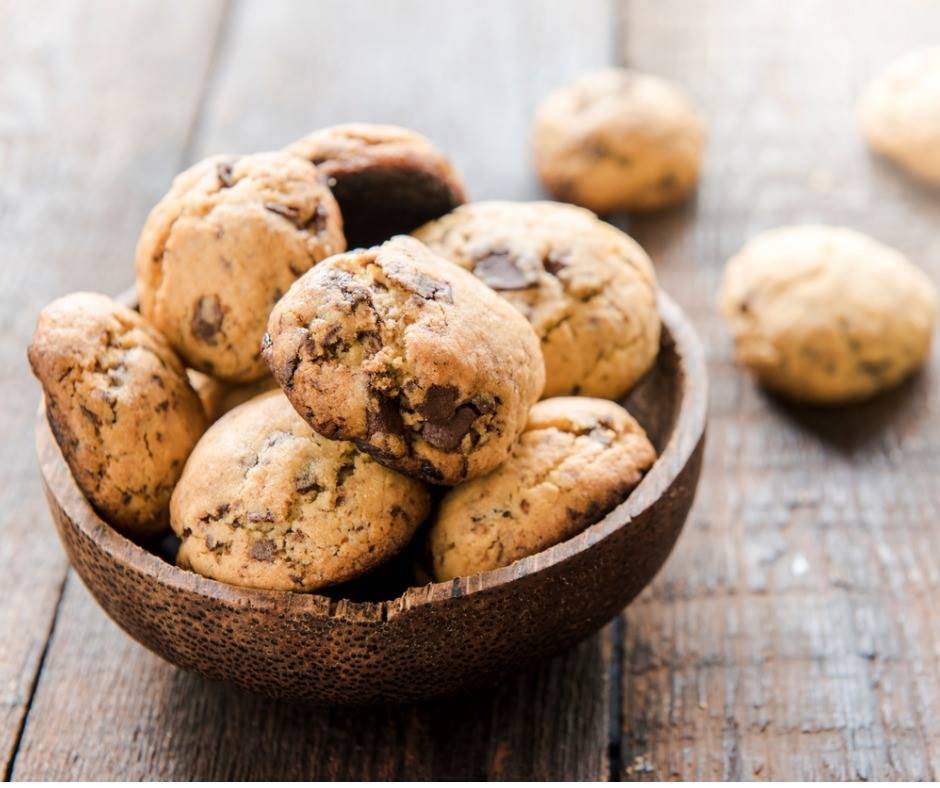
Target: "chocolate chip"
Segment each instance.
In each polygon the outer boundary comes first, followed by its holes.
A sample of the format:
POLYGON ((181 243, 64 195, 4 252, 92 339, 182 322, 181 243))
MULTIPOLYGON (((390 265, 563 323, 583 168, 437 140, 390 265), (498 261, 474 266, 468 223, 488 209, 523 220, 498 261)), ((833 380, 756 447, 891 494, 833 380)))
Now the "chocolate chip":
POLYGON ((518 266, 516 258, 507 251, 500 250, 491 252, 476 260, 474 271, 475 275, 490 287, 496 290, 515 290, 526 289, 537 284, 537 275, 533 272, 525 271, 518 266))
POLYGON ((286 219, 295 225, 299 229, 303 229, 300 220, 300 209, 293 206, 278 204, 280 203, 265 203, 264 208, 269 211, 286 219))
POLYGON ((449 284, 435 279, 421 272, 407 269, 396 266, 388 265, 384 270, 389 279, 410 292, 414 293, 427 300, 435 300, 453 304, 452 290, 449 284))
POLYGON ((404 435, 404 423, 396 401, 379 392, 373 392, 377 405, 376 409, 370 409, 367 414, 367 428, 370 435, 377 433, 384 433, 394 435, 404 435))
POLYGON ((255 560, 266 562, 273 562, 276 552, 276 547, 274 542, 269 539, 262 539, 253 544, 250 551, 250 557, 255 560))
POLYGON ((422 416, 427 420, 433 422, 443 422, 451 418, 455 411, 459 392, 455 386, 434 384, 428 390, 424 400, 419 409, 422 416))
POLYGON ((218 164, 217 165, 217 178, 222 188, 229 188, 234 185, 233 174, 233 162, 223 162, 218 164))
POLYGON ((194 312, 191 322, 191 331, 194 336, 210 345, 216 345, 216 335, 221 328, 223 320, 223 314, 220 301, 217 295, 199 297, 194 305, 194 312))
POLYGON ((443 422, 435 422, 429 421, 425 422, 421 429, 421 437, 434 447, 448 452, 456 450, 477 416, 473 408, 467 404, 458 408, 448 420, 443 422))
POLYGON ((325 489, 323 485, 319 483, 315 475, 310 469, 306 469, 305 471, 295 478, 295 489, 298 494, 307 494, 311 492, 318 494, 325 489))
POLYGON ((253 523, 264 522, 275 522, 274 514, 270 510, 266 510, 263 512, 249 512, 247 516, 248 521, 253 523))
POLYGON ((322 204, 318 204, 310 219, 306 223, 303 228, 304 229, 315 234, 320 234, 326 229, 328 216, 328 212, 322 204))
POLYGON ((554 276, 558 275, 560 271, 567 267, 567 263, 564 261, 553 256, 550 254, 543 259, 543 266, 546 272, 554 276))

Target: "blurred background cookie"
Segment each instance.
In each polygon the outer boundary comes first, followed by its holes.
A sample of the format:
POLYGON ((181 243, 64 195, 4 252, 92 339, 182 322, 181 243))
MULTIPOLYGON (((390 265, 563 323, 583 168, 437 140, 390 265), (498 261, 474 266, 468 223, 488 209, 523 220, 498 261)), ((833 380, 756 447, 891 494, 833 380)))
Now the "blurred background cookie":
POLYGON ((401 235, 379 247, 333 256, 299 279, 272 311, 264 353, 273 375, 297 410, 323 436, 354 441, 384 464, 432 482, 450 484, 484 474, 503 461, 525 424, 529 408, 539 397, 544 385, 544 367, 538 340, 528 323, 513 307, 463 269, 436 255, 416 239, 401 235))
POLYGON ((382 466, 348 442, 327 440, 313 431, 280 392, 270 392, 240 406, 215 423, 197 445, 173 495, 171 509, 172 525, 181 542, 176 562, 203 575, 236 585, 270 589, 307 591, 356 578, 399 552, 427 515, 430 497, 423 484, 382 466))
POLYGON ((862 97, 859 107, 859 123, 870 147, 875 151, 891 159, 910 173, 929 182, 940 184, 940 47, 910 52, 893 63, 873 80, 862 97))
POLYGON ((936 289, 926 275, 898 252, 854 230, 822 226, 797 226, 774 229, 758 235, 727 263, 719 303, 734 338, 737 362, 749 369, 765 386, 797 400, 828 403, 860 399, 897 384, 928 357, 937 306, 936 289))
POLYGON ((307 161, 281 153, 264 153, 241 157, 221 156, 206 159, 175 178, 169 192, 149 214, 136 249, 137 285, 141 313, 163 332, 190 367, 227 382, 250 382, 267 374, 260 356, 260 344, 270 309, 295 279, 324 257, 346 249, 339 209, 321 174, 307 161))
POLYGON ((656 300, 656 277, 648 255, 628 236, 584 209, 559 203, 483 202, 468 204, 419 229, 415 235, 437 253, 467 269, 509 301, 528 319, 540 340, 546 371, 544 398, 572 393, 615 399, 623 396, 652 365, 659 347, 660 323, 656 300))
POLYGON ((101 515, 115 528, 136 536, 151 536, 167 529, 169 497, 192 448, 205 429, 206 420, 200 400, 189 384, 182 364, 164 338, 136 312, 96 293, 74 293, 52 302, 41 311, 28 353, 30 364, 43 389, 49 423, 76 482, 101 515))
POLYGON ((527 426, 506 463, 485 477, 465 483, 446 493, 428 535, 431 561, 436 579, 442 581, 504 566, 567 539, 598 520, 624 500, 655 460, 655 451, 642 428, 624 408, 610 401, 577 397, 563 397, 540 401, 532 408, 527 426))
POLYGON ((290 145, 284 150, 313 162, 328 178, 330 187, 342 211, 345 232, 350 248, 372 246, 398 234, 407 233, 427 221, 442 215, 465 201, 465 190, 461 177, 450 162, 428 139, 413 131, 392 125, 352 123, 318 130, 290 145))
POLYGON ((694 190, 698 181, 705 142, 704 124, 688 98, 677 86, 661 78, 624 69, 606 69, 585 75, 549 94, 540 104, 534 118, 533 141, 535 167, 545 189, 557 199, 581 205, 601 214, 661 209, 684 201, 694 190))

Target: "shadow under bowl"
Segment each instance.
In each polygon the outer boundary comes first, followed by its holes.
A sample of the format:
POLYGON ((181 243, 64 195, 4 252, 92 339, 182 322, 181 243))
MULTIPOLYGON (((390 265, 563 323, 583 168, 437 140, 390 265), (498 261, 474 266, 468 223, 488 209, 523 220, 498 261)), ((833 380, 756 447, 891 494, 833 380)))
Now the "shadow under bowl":
POLYGON ((660 457, 635 490, 615 509, 573 538, 506 567, 447 582, 409 588, 396 598, 380 602, 358 602, 321 595, 263 591, 232 586, 182 570, 118 533, 100 518, 79 489, 50 430, 42 404, 37 417, 37 448, 43 485, 54 521, 72 566, 109 616, 137 641, 177 666, 270 696, 335 704, 363 704, 413 701, 467 689, 563 649, 596 630, 613 617, 649 583, 668 557, 684 524, 698 483, 706 423, 707 381, 702 347, 682 311, 667 295, 660 295, 663 336, 656 365, 623 402, 649 433, 660 457))

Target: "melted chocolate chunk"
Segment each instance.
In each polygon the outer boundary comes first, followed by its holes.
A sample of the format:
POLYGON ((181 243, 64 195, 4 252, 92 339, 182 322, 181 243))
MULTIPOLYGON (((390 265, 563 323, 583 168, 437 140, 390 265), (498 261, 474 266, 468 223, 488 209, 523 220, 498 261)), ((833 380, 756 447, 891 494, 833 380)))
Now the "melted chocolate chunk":
POLYGON ((465 405, 458 408, 447 421, 428 421, 422 426, 421 433, 422 438, 434 447, 448 452, 456 450, 469 430, 473 422, 478 417, 475 411, 470 405, 465 405))
POLYGON ((191 331, 196 338, 210 345, 214 345, 216 341, 216 335, 221 328, 223 320, 223 314, 220 301, 217 295, 199 297, 194 305, 194 312, 191 322, 191 331))
POLYGON ((396 401, 378 392, 373 392, 377 403, 377 410, 370 409, 367 414, 367 429, 370 435, 377 433, 383 433, 395 435, 403 435, 405 430, 403 420, 396 401))
POLYGON ((428 389, 425 399, 420 408, 421 415, 428 421, 435 422, 442 422, 451 418, 455 412, 459 390, 453 386, 443 386, 434 384, 428 389))
POLYGON ((273 562, 276 552, 276 547, 274 542, 269 539, 261 539, 253 544, 250 551, 250 557, 254 560, 266 562, 273 562))
POLYGON ((499 250, 490 253, 476 260, 474 271, 475 275, 490 287, 496 290, 515 290, 526 289, 537 284, 537 275, 533 272, 526 271, 518 267, 516 258, 507 251, 499 250))

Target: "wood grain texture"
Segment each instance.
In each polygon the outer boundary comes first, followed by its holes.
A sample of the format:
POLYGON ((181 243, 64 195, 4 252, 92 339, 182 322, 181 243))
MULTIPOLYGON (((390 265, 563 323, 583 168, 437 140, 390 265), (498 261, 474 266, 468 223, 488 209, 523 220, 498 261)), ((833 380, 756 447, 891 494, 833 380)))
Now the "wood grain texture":
POLYGON ((866 151, 854 124, 854 103, 867 80, 897 54, 936 42, 940 5, 918 2, 770 2, 629 0, 623 7, 624 56, 630 64, 685 84, 705 114, 711 138, 698 202, 667 214, 634 221, 630 230, 656 260, 662 283, 687 311, 709 349, 712 388, 710 436, 697 505, 676 552, 660 577, 624 615, 622 776, 640 779, 936 779, 940 774, 940 649, 936 601, 940 575, 940 347, 923 375, 866 405, 830 410, 792 407, 759 391, 732 363, 731 346, 713 304, 724 261, 758 230, 793 222, 845 223, 900 249, 940 282, 940 194, 916 185, 866 151))
MULTIPOLYGON (((147 653, 109 623, 73 576, 69 581, 15 766, 15 779, 62 777, 290 778, 339 777, 607 777, 610 635, 598 635, 564 656, 491 690, 438 704, 360 712, 327 711, 266 701, 183 674, 147 653)), ((353 119, 398 122, 422 130, 457 160, 475 197, 528 197, 537 193, 526 154, 528 115, 541 93, 580 70, 610 62, 613 56, 613 7, 602 0, 576 4, 465 2, 456 7, 431 0, 359 5, 336 1, 316 3, 236 3, 226 24, 203 106, 189 143, 177 146, 184 164, 211 152, 278 147, 319 125, 353 119)), ((126 200, 127 237, 111 235, 113 247, 130 259, 134 235, 151 203, 167 186, 170 173, 146 173, 138 186, 150 196, 141 203, 126 200)), ((91 265, 71 273, 87 287, 91 265)), ((150 145, 129 134, 123 145, 150 145)), ((120 178, 108 188, 121 200, 120 178)), ((176 34, 191 26, 184 16, 176 34)))
POLYGON ((0 773, 7 774, 60 597, 67 567, 44 506, 32 455, 33 436, 29 424, 39 393, 26 364, 25 351, 39 309, 51 299, 73 289, 117 289, 132 280, 129 263, 141 216, 179 163, 180 151, 192 121, 218 10, 217 4, 205 3, 187 13, 187 25, 179 25, 185 5, 155 3, 135 8, 123 3, 1 2, 0 13, 0 209, 0 379, 4 392, 0 405, 4 439, 0 446, 0 639, 0 773), (175 28, 170 39, 160 33, 175 28))

